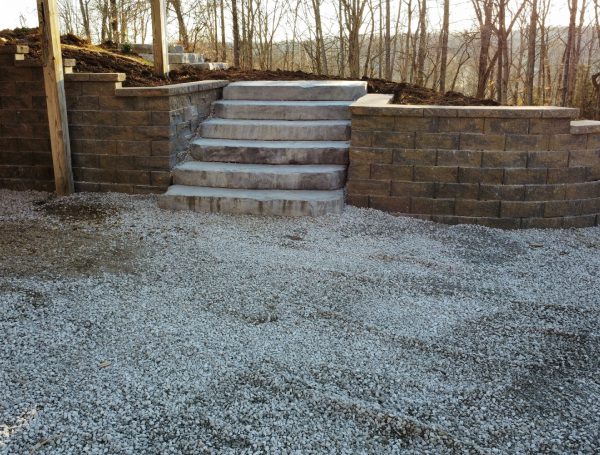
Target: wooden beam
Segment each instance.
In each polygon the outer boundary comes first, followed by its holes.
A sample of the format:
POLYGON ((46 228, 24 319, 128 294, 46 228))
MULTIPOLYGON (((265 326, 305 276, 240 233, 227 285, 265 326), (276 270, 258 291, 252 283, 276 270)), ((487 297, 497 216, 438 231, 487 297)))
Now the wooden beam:
POLYGON ((74 192, 74 187, 71 160, 70 142, 68 124, 62 60, 60 40, 60 33, 56 0, 37 0, 40 30, 43 68, 48 117, 56 193, 61 196, 70 194, 74 192))
POLYGON ((152 20, 153 44, 154 68, 154 74, 167 77, 169 72, 168 47, 166 33, 166 5, 165 0, 151 0, 152 20))

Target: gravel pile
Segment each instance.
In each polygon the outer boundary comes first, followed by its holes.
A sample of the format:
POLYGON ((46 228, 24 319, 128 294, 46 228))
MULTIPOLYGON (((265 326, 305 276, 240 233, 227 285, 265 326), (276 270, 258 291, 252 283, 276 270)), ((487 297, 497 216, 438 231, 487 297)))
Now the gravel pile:
POLYGON ((0 453, 5 454, 388 453, 599 453, 600 442, 600 229, 507 232, 474 226, 445 226, 349 207, 343 215, 309 219, 278 219, 160 211, 154 197, 83 193, 66 199, 52 199, 45 193, 0 191, 0 453))

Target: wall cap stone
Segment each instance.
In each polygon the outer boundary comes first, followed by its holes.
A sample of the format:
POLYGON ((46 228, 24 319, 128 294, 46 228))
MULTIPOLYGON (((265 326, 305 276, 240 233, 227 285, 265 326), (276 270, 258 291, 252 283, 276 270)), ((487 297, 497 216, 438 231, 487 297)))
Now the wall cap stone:
POLYGON ((410 117, 452 117, 515 118, 568 118, 573 119, 579 117, 579 109, 551 106, 452 106, 430 105, 406 105, 390 104, 393 95, 375 94, 369 94, 360 98, 350 106, 351 113, 357 115, 368 115, 410 117))
POLYGON ((208 80, 206 81, 199 81, 177 84, 154 87, 131 87, 117 88, 115 94, 118 96, 143 96, 147 97, 181 95, 211 90, 227 86, 230 82, 227 80, 208 80))
POLYGON ((91 82, 121 82, 126 79, 126 75, 123 73, 70 73, 65 75, 65 81, 74 82, 90 81, 91 82))
POLYGON ((571 121, 571 126, 570 133, 575 135, 580 134, 587 134, 600 133, 600 121, 588 120, 579 120, 575 121, 571 121))

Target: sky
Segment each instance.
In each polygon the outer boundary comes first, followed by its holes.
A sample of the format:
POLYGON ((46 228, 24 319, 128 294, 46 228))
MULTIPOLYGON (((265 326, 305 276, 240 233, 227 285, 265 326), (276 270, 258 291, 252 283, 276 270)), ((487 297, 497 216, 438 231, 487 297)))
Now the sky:
MULTIPOLYGON (((30 27, 37 25, 37 13, 36 0, 0 0, 0 29, 20 27, 22 26, 20 18, 22 14, 25 21, 25 25, 30 27)), ((473 10, 470 0, 451 0, 451 25, 454 30, 460 30, 470 28, 474 22, 473 10)), ((553 0, 553 9, 549 18, 549 24, 554 25, 568 25, 568 13, 565 14, 567 0, 553 0)), ((429 0, 429 6, 430 10, 429 15, 429 20, 431 24, 441 23, 441 0, 429 0)), ((324 11, 322 15, 327 16, 327 12, 324 11)), ((333 18, 335 13, 331 13, 333 18)))

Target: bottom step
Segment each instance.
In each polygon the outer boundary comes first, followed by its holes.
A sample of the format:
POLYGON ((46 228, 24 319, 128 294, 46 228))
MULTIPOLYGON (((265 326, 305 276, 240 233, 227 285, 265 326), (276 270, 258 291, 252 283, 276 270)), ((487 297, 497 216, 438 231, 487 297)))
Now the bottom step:
POLYGON ((283 216, 317 216, 332 213, 341 213, 344 206, 344 190, 319 191, 301 190, 256 190, 217 188, 174 185, 168 188, 168 192, 159 198, 159 208, 175 210, 189 210, 201 212, 214 212, 236 214, 268 215, 283 216))

